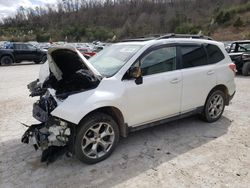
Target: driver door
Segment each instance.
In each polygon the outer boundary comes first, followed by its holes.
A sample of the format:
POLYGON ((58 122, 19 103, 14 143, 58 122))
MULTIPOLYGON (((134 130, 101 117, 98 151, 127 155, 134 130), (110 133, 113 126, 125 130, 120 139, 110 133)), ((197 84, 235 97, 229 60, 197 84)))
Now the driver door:
POLYGON ((134 127, 169 117, 180 114, 181 100, 182 80, 182 76, 181 71, 177 69, 176 46, 161 46, 151 50, 146 54, 142 56, 133 66, 140 65, 142 72, 142 78, 143 80, 141 84, 136 84, 134 79, 130 79, 124 80, 125 92, 125 96, 126 100, 128 125, 134 127))
POLYGON ((15 51, 14 49, 15 54, 15 58, 21 61, 26 60, 30 61, 34 59, 36 56, 37 51, 35 47, 29 44, 15 44, 15 51))

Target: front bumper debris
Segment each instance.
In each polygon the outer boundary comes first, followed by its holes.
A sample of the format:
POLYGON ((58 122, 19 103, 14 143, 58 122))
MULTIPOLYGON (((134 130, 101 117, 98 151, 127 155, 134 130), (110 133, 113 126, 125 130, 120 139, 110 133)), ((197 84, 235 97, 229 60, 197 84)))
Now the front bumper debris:
POLYGON ((39 123, 41 124, 34 124, 32 125, 26 130, 21 139, 22 142, 27 144, 32 143, 36 151, 39 147, 40 147, 44 146, 43 142, 47 139, 48 135, 48 133, 46 132, 42 132, 42 128, 44 127, 44 123, 39 123))
POLYGON ((43 151, 41 159, 41 162, 47 162, 47 165, 48 164, 55 161, 58 157, 66 153, 70 156, 70 150, 69 145, 71 138, 71 130, 67 123, 58 119, 52 118, 52 117, 47 120, 47 122, 43 122, 39 124, 34 124, 32 125, 26 130, 21 139, 22 142, 27 144, 31 144, 34 146, 35 150, 41 149, 43 151))

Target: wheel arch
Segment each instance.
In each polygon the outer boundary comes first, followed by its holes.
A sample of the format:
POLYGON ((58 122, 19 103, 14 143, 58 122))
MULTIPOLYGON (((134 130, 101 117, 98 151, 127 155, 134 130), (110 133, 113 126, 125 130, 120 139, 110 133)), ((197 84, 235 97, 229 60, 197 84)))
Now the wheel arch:
POLYGON ((103 107, 98 108, 94 110, 93 110, 85 115, 81 120, 79 124, 88 116, 89 116, 97 112, 105 113, 106 114, 110 116, 115 120, 119 127, 120 136, 125 137, 127 136, 128 132, 127 127, 125 123, 123 114, 122 113, 117 107, 111 106, 105 106, 103 107))
POLYGON ((6 53, 8 54, 1 54, 0 57, 0 61, 1 59, 1 58, 6 56, 10 57, 13 61, 14 62, 15 62, 15 58, 14 58, 13 54, 6 53))
POLYGON ((43 54, 41 55, 41 59, 42 61, 43 57, 46 57, 47 59, 47 54, 43 54))
POLYGON ((222 91, 225 95, 226 99, 225 104, 228 105, 229 105, 229 93, 228 89, 225 85, 221 84, 217 85, 213 88, 211 90, 208 95, 206 99, 206 103, 209 97, 214 91, 218 90, 222 91))

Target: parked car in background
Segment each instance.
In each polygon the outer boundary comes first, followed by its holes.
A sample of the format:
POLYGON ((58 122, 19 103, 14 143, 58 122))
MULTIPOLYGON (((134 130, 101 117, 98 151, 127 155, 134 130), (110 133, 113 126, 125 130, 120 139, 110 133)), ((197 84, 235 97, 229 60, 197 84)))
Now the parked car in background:
POLYGON ((5 47, 5 43, 8 41, 0 41, 0 49, 6 48, 5 47))
POLYGON ((93 56, 96 55, 96 52, 95 52, 91 50, 89 49, 91 48, 85 47, 81 47, 83 46, 79 47, 78 45, 77 50, 79 51, 88 59, 93 56))
POLYGON ((245 40, 243 41, 236 41, 231 43, 230 48, 229 46, 226 48, 232 60, 235 64, 237 69, 242 75, 246 76, 250 76, 250 40, 245 40))
POLYGON ((36 41, 29 41, 28 43, 38 48, 40 48, 39 43, 36 41))
POLYGON ((0 65, 10 65, 14 63, 19 63, 23 61, 34 61, 36 64, 43 63, 47 60, 47 51, 42 49, 40 49, 32 45, 33 44, 26 43, 12 42, 14 43, 10 43, 6 44, 5 49, 0 49, 0 65))
POLYGON ((47 42, 41 42, 43 43, 39 43, 39 48, 42 49, 48 50, 52 45, 51 43, 47 42))
POLYGON ((225 106, 230 104, 236 90, 234 81, 235 73, 235 66, 232 62, 222 43, 203 38, 195 39, 197 36, 182 38, 178 35, 166 35, 152 40, 124 42, 114 44, 106 48, 87 61, 79 51, 72 47, 60 46, 49 49, 48 54, 49 58, 47 62, 42 65, 39 79, 28 85, 32 96, 40 96, 33 106, 33 117, 42 123, 31 125, 23 135, 22 142, 27 143, 31 141, 35 149, 43 148, 42 161, 51 162, 59 155, 65 152, 70 152, 83 162, 91 164, 104 160, 112 153, 117 145, 120 136, 125 137, 131 132, 148 127, 197 114, 207 122, 215 122, 222 116, 225 106))
POLYGON ((97 52, 94 51, 95 47, 94 49, 95 45, 92 43, 67 43, 70 45, 74 47, 84 55, 84 57, 88 59, 93 56, 96 55, 97 52))

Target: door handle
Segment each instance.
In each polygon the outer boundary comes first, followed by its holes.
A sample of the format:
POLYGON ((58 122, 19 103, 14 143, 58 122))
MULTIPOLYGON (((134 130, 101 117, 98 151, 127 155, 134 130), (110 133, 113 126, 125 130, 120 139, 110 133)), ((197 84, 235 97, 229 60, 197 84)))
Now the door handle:
POLYGON ((170 81, 172 84, 175 84, 181 81, 179 78, 175 78, 170 81))
POLYGON ((209 70, 207 73, 207 75, 211 75, 215 73, 215 71, 213 70, 209 70))

